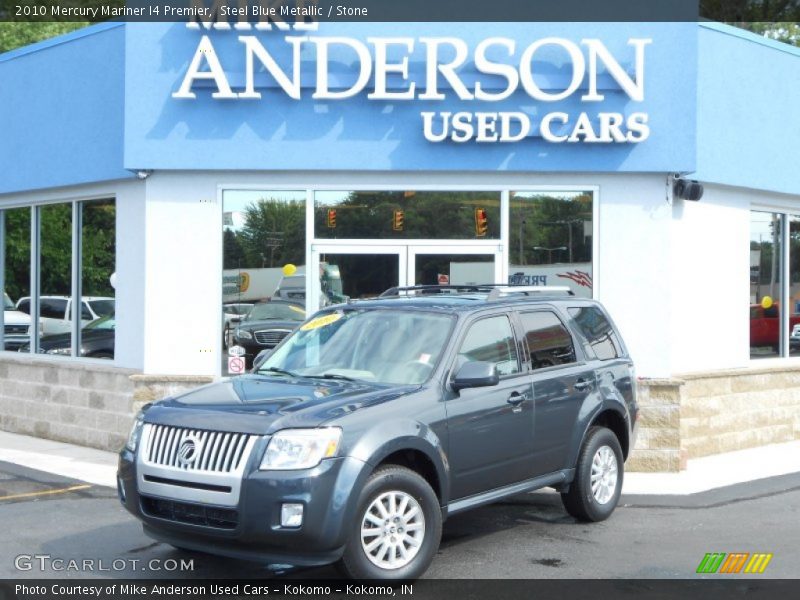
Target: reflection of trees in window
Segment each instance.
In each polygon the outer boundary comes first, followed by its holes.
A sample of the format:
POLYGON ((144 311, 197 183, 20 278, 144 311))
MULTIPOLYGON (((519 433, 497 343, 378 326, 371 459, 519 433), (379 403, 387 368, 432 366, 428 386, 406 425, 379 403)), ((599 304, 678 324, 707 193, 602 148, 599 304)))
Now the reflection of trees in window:
POLYGON ((82 290, 84 296, 115 296, 114 290, 110 282, 110 277, 115 271, 115 237, 116 210, 114 200, 82 202, 82 290))
POLYGON ((31 211, 29 207, 5 210, 5 281, 6 291, 14 303, 21 297, 29 295, 30 287, 30 237, 31 211))
POLYGON ((245 208, 245 222, 241 230, 228 229, 224 230, 224 269, 249 267, 249 268, 282 266, 289 263, 300 265, 305 264, 305 210, 303 201, 288 201, 272 198, 262 198, 245 208))
POLYGON ((535 265, 540 264, 592 262, 592 241, 591 230, 593 215, 593 194, 587 191, 571 197, 546 194, 536 195, 518 195, 512 192, 510 202, 510 253, 511 263, 515 265, 535 265))
POLYGON ((332 204, 318 202, 315 208, 315 235, 322 238, 355 239, 498 239, 500 235, 500 192, 418 191, 355 191, 342 193, 342 200, 332 204), (475 211, 478 207, 486 210, 488 230, 485 236, 476 236, 475 211), (403 225, 401 230, 393 229, 394 212, 403 211, 403 225), (336 209, 336 228, 330 228, 327 224, 328 209, 336 209))
POLYGON ((41 242, 40 259, 40 290, 42 295, 71 295, 72 231, 72 203, 65 204, 43 205, 40 210, 40 238, 41 242))

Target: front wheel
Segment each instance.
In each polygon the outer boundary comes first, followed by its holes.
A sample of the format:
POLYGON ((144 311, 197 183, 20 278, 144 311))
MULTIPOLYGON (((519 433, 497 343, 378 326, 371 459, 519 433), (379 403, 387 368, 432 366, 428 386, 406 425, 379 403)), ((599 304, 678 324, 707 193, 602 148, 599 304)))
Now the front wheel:
POLYGON ((588 432, 582 445, 576 468, 575 479, 570 486, 569 491, 561 494, 562 501, 568 513, 579 520, 595 522, 605 520, 612 514, 618 503, 622 487, 624 471, 624 462, 620 445, 614 433, 605 427, 591 427, 588 432))
POLYGON ((404 467, 390 465, 379 469, 370 476, 359 498, 355 522, 352 526, 344 554, 339 564, 340 569, 349 577, 356 579, 405 580, 416 579, 428 568, 439 546, 442 526, 441 512, 437 497, 429 484, 418 474, 404 467))

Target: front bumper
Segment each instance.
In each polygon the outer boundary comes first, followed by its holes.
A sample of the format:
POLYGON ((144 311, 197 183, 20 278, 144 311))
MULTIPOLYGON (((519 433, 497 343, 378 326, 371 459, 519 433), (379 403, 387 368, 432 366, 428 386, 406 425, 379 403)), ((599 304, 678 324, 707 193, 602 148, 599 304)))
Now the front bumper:
POLYGON ((134 455, 124 449, 119 458, 118 481, 121 500, 126 509, 142 521, 145 533, 155 539, 178 547, 249 560, 306 566, 327 564, 336 561, 342 554, 354 516, 355 504, 351 495, 360 491, 366 476, 365 463, 350 457, 327 459, 313 469, 290 471, 260 471, 252 463, 242 478, 238 503, 234 506, 217 506, 189 500, 184 486, 174 495, 140 495, 137 485, 137 466, 134 455), (304 507, 303 525, 294 528, 280 527, 280 515, 282 503, 301 503, 304 507))

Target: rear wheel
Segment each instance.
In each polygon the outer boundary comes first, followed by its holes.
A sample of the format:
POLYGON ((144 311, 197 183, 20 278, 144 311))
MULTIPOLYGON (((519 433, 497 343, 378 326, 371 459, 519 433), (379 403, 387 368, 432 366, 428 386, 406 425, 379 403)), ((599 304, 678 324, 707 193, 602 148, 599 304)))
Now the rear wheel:
POLYGON ((379 468, 368 480, 359 498, 357 515, 349 536, 345 552, 338 566, 348 576, 355 579, 416 579, 427 569, 438 548, 441 536, 441 512, 437 497, 429 484, 418 474, 404 467, 391 465, 379 468))
POLYGON ((582 521, 601 521, 609 517, 615 509, 620 497, 624 472, 624 463, 620 445, 614 433, 605 427, 591 427, 588 432, 583 443, 577 464, 575 478, 567 492, 561 494, 563 504, 569 514, 582 521))

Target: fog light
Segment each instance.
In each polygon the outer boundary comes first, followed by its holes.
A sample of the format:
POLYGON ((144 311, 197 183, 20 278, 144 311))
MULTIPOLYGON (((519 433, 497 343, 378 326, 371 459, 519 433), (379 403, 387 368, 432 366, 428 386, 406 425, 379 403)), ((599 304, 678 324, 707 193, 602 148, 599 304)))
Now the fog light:
POLYGON ((117 478, 118 494, 119 498, 122 503, 125 504, 126 502, 125 490, 124 489, 123 483, 120 477, 117 478))
POLYGON ((281 513, 281 527, 298 527, 302 525, 303 521, 303 514, 304 508, 303 504, 282 504, 281 513))

